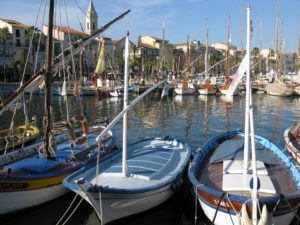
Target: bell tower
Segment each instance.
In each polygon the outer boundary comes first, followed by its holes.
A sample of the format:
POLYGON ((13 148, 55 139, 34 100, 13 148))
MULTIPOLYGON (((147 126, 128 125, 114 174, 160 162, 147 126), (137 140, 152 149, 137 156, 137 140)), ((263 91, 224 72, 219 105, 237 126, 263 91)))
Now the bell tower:
POLYGON ((86 14, 86 33, 91 34, 98 29, 98 16, 93 4, 92 0, 91 0, 86 14))

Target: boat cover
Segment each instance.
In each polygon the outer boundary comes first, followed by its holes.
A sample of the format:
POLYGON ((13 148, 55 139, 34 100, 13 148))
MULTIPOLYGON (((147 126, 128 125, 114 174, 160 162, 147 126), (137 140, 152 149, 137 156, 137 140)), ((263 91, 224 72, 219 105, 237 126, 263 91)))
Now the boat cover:
MULTIPOLYGON (((210 163, 219 163, 225 161, 223 160, 240 159, 242 160, 244 157, 244 141, 243 139, 235 140, 229 139, 231 140, 227 140, 219 145, 214 153, 210 159, 210 163)), ((269 149, 257 142, 255 143, 256 147, 256 156, 257 160, 259 160, 267 164, 274 165, 280 164, 280 160, 269 149)), ((251 151, 249 151, 249 159, 251 159, 251 151)))

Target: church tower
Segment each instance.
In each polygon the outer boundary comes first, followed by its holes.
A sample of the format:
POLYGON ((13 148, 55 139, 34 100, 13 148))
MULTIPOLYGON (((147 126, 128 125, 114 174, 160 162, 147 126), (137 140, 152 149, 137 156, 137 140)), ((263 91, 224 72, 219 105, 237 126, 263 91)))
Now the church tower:
POLYGON ((86 33, 91 34, 98 29, 98 16, 93 4, 92 0, 90 2, 90 4, 88 10, 86 14, 86 33))

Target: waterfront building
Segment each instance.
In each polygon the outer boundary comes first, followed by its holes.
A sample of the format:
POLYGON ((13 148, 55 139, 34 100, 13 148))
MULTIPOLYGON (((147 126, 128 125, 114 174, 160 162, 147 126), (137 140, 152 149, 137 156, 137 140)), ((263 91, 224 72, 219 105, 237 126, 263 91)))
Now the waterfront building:
POLYGON ((153 52, 157 52, 153 49, 158 49, 159 51, 159 56, 156 57, 158 61, 163 63, 166 64, 170 64, 172 63, 173 55, 173 45, 168 42, 170 41, 159 38, 152 36, 146 35, 144 36, 140 36, 139 39, 139 43, 143 46, 147 47, 148 48, 150 53, 153 54, 153 52))

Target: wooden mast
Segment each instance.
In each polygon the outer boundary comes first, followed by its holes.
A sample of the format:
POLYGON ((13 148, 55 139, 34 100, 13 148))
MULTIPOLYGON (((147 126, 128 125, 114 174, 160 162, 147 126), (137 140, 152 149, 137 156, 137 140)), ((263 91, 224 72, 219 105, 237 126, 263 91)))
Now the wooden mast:
POLYGON ((279 70, 278 59, 279 54, 278 45, 278 25, 279 9, 279 0, 277 0, 276 7, 276 37, 275 42, 276 40, 276 77, 279 78, 278 74, 279 70))
POLYGON ((52 122, 51 107, 51 84, 53 75, 52 74, 52 62, 53 42, 53 25, 54 5, 54 0, 50 0, 49 12, 48 27, 48 31, 47 52, 47 62, 46 67, 45 88, 45 115, 46 119, 45 136, 45 145, 46 157, 48 158, 50 157, 50 153, 49 149, 51 144, 50 141, 51 131, 52 127, 51 120, 52 122))
POLYGON ((206 18, 206 44, 205 59, 205 79, 208 79, 209 75, 208 77, 208 60, 209 62, 208 57, 208 21, 206 18))
POLYGON ((230 40, 231 42, 230 38, 231 40, 230 33, 230 14, 228 17, 228 40, 227 45, 226 60, 226 83, 229 83, 230 69, 230 40))

